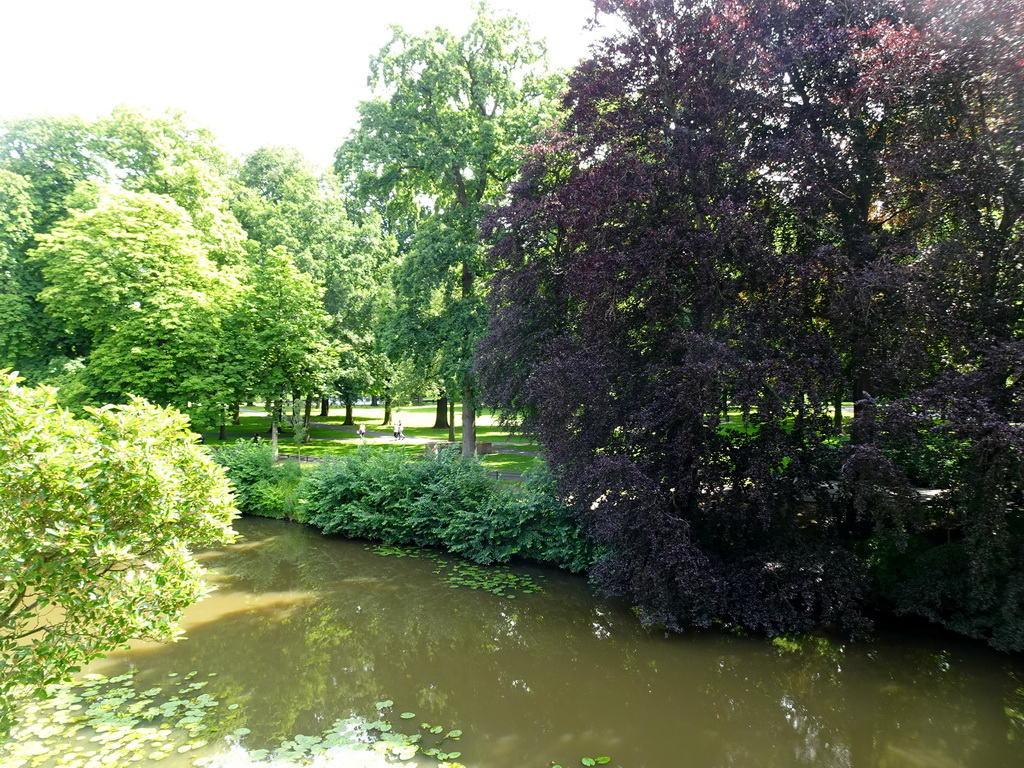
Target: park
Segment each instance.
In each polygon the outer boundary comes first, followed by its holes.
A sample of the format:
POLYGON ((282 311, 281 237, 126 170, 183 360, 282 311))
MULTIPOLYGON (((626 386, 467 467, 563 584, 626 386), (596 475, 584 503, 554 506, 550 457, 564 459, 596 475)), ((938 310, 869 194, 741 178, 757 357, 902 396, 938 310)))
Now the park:
POLYGON ((398 26, 369 64, 370 97, 326 170, 279 144, 233 156, 185 113, 123 106, 97 118, 55 114, 0 121, 0 765, 20 768, 327 766, 450 768, 721 766, 892 768, 1010 768, 1024 763, 1024 3, 1019 0, 594 0, 595 22, 608 31, 569 72, 547 67, 544 45, 518 17, 479 3, 467 28, 413 32, 398 26))

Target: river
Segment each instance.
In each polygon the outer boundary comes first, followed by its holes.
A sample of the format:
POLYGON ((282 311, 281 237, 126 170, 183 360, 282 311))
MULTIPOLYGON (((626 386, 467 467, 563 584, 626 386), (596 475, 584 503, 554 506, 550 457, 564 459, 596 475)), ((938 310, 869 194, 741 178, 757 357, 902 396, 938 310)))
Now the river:
MULTIPOLYGON (((436 749, 471 768, 535 768, 580 766, 584 759, 618 768, 794 768, 1016 768, 1024 765, 1024 720, 1012 714, 1024 710, 1024 661, 940 633, 886 634, 856 644, 816 639, 775 642, 715 630, 668 636, 642 628, 626 605, 596 597, 582 578, 528 565, 500 571, 508 589, 484 571, 460 569, 456 561, 421 552, 381 554, 367 543, 324 537, 300 525, 246 517, 235 525, 244 537, 234 545, 198 554, 218 588, 209 598, 189 610, 184 621, 187 639, 171 645, 138 644, 93 665, 90 671, 112 676, 131 671, 139 688, 163 685, 177 676, 201 679, 225 722, 200 752, 216 765, 243 764, 253 749, 272 749, 300 734, 316 739, 338 718, 387 719, 395 731, 421 734, 420 748, 442 741, 436 749), (230 750, 236 762, 214 760, 230 750), (465 586, 474 579, 492 592, 465 586)), ((162 763, 143 758, 132 765, 188 764, 176 755, 162 763)), ((419 766, 437 765, 421 753, 415 759, 419 766)))

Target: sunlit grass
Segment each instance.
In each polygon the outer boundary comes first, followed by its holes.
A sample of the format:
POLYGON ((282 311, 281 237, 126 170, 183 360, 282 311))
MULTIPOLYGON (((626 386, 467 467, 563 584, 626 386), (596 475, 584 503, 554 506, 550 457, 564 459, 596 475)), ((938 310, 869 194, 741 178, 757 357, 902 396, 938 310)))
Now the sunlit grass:
MULTIPOLYGON (((391 424, 383 424, 384 409, 382 405, 375 406, 361 405, 353 408, 354 427, 364 423, 368 431, 390 434, 394 424, 401 420, 406 435, 427 439, 446 440, 449 433, 448 428, 434 429, 436 414, 434 405, 393 407, 391 424)), ((501 426, 497 415, 487 410, 477 412, 476 432, 478 440, 494 442, 513 440, 517 442, 528 442, 527 438, 511 434, 508 429, 501 426)), ((319 410, 312 414, 312 422, 341 426, 345 418, 345 409, 341 407, 330 408, 328 417, 319 417, 319 410)), ((264 430, 269 430, 270 423, 268 417, 243 416, 242 427, 228 425, 227 432, 232 433, 243 431, 254 419, 265 425, 264 430)), ((461 420, 462 414, 461 405, 456 405, 454 410, 455 430, 455 439, 460 441, 462 432, 461 420)), ((340 430, 319 432, 322 428, 313 427, 313 436, 343 436, 350 433, 340 430)), ((255 406, 252 410, 263 411, 263 406, 255 406)))
MULTIPOLYGON (((302 446, 301 451, 301 457, 313 457, 322 459, 352 455, 359 450, 360 446, 358 439, 353 441, 313 441, 302 446)), ((418 457, 424 454, 424 444, 414 443, 397 443, 390 440, 386 443, 371 444, 368 440, 367 445, 376 450, 398 451, 409 457, 418 457)), ((298 453, 296 444, 292 440, 289 444, 282 442, 279 446, 280 454, 294 455, 298 453)))
POLYGON ((481 457, 481 461, 487 469, 498 471, 506 471, 523 472, 529 469, 542 460, 534 455, 499 454, 491 454, 481 457))

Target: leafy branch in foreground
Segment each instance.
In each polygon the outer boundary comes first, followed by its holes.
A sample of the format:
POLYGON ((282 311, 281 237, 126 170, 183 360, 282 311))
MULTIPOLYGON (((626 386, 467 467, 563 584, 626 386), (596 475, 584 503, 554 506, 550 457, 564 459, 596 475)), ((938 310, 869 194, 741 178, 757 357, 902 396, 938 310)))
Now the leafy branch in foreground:
POLYGON ((84 664, 134 638, 172 640, 181 611, 207 592, 201 569, 189 552, 193 548, 231 539, 235 506, 225 474, 196 442, 184 415, 137 400, 128 405, 91 410, 89 418, 80 419, 57 407, 53 388, 22 388, 13 374, 0 375, 0 548, 0 562, 7 564, 0 583, 0 733, 10 727, 11 700, 15 690, 26 687, 42 697, 47 685, 64 680, 84 664))

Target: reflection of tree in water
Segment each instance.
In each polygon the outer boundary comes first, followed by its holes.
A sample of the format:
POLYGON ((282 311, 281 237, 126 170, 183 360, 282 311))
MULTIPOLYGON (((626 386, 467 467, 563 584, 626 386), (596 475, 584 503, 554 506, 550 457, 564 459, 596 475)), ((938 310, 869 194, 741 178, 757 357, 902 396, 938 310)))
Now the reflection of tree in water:
POLYGON ((375 700, 394 699, 396 712, 417 712, 410 729, 426 721, 466 730, 460 749, 476 764, 497 768, 578 760, 581 754, 612 754, 621 765, 673 765, 683 744, 688 766, 847 766, 854 768, 924 764, 940 759, 963 767, 1012 765, 1023 753, 1006 741, 1007 721, 1001 706, 1015 686, 1007 676, 992 670, 991 653, 979 652, 989 668, 920 647, 879 643, 838 649, 810 642, 794 644, 786 653, 761 639, 706 633, 669 637, 642 629, 626 607, 596 600, 582 580, 548 571, 547 592, 510 599, 448 587, 433 560, 377 556, 360 543, 327 538, 290 523, 245 519, 238 525, 247 539, 204 562, 224 574, 222 594, 233 610, 188 629, 189 642, 134 653, 145 674, 151 662, 162 670, 218 672, 210 693, 242 703, 239 724, 253 729, 252 746, 297 733, 320 733, 338 717, 373 714, 375 700))
POLYGON ((1008 722, 1006 738, 1010 741, 1024 743, 1024 674, 1019 673, 1012 675, 1016 688, 1012 691, 1007 693, 1004 703, 1004 712, 1007 716, 1008 722))
MULTIPOLYGON (((1011 684, 1010 678, 992 667, 993 655, 982 649, 968 647, 958 659, 940 650, 903 645, 898 641, 839 647, 805 640, 775 654, 765 643, 745 654, 722 658, 716 674, 707 680, 705 692, 720 741, 720 761, 709 760, 705 765, 814 766, 847 766, 858 768, 881 766, 999 766, 1017 764, 1024 756, 1023 746, 1008 743, 999 692, 1011 684), (987 659, 987 672, 977 665, 973 655, 987 659), (776 746, 766 752, 765 743, 776 746)), ((965 645, 953 637, 951 645, 965 645)))
POLYGON ((304 527, 268 520, 243 517, 236 521, 234 527, 243 536, 239 541, 226 547, 200 553, 196 556, 206 568, 230 575, 231 587, 253 592, 265 592, 291 589, 300 584, 300 571, 304 562, 318 554, 315 545, 317 536, 304 527))

